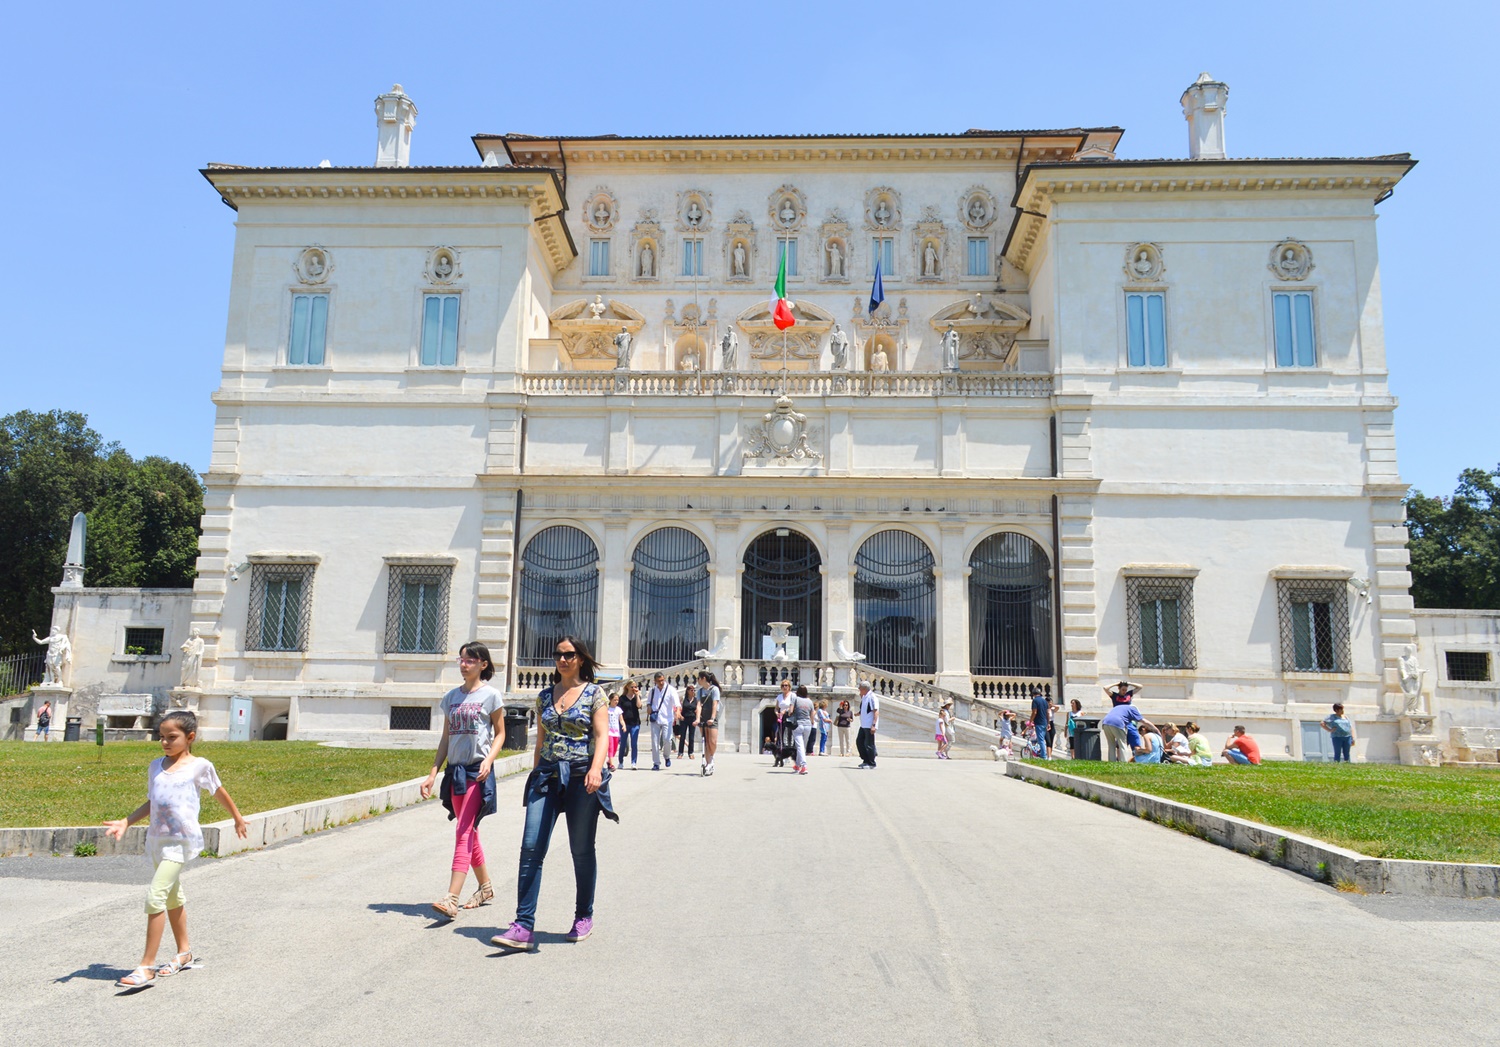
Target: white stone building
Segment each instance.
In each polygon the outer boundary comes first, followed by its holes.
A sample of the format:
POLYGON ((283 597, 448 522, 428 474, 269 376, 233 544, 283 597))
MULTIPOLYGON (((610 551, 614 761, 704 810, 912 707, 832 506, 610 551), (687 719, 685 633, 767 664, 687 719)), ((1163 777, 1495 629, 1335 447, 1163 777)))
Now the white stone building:
POLYGON ((1408 158, 1230 159, 1223 150, 1226 87, 1204 76, 1184 93, 1189 159, 1116 160, 1120 128, 879 135, 644 137, 475 136, 479 164, 455 169, 407 166, 415 106, 398 88, 376 102, 381 148, 373 168, 210 167, 202 173, 237 215, 227 334, 192 620, 206 639, 199 704, 209 736, 225 730, 231 697, 251 698, 255 730, 286 717, 292 737, 429 742, 427 710, 457 680, 456 647, 473 636, 488 643, 516 693, 537 687, 557 634, 578 632, 614 672, 692 663, 702 648, 735 697, 726 742, 754 745, 761 684, 786 667, 765 663, 767 622, 792 622, 790 654, 807 683, 851 683, 851 649, 917 706, 954 691, 968 719, 989 725, 997 703, 1019 705, 1035 684, 1101 713, 1101 685, 1125 677, 1144 684, 1141 705, 1155 720, 1197 720, 1214 736, 1244 722, 1271 756, 1309 757, 1330 702, 1345 701, 1358 724, 1357 758, 1390 759, 1428 724, 1405 720, 1398 657, 1415 636, 1381 317, 1375 210, 1414 163, 1408 158), (768 298, 783 253, 797 324, 783 338, 770 323, 768 298), (886 300, 868 307, 877 260, 886 300))

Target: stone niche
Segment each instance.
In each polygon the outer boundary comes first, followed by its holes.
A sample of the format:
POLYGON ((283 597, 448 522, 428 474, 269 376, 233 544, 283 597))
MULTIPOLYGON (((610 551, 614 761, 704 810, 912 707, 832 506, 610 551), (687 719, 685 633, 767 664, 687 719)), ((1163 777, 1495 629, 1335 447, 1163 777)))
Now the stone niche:
POLYGON ((743 335, 748 351, 748 369, 775 372, 783 368, 783 349, 787 371, 818 371, 824 342, 834 323, 834 317, 824 309, 805 301, 794 301, 792 309, 796 325, 786 332, 779 331, 773 323, 768 302, 763 300, 740 314, 734 322, 743 335))
POLYGON ((930 322, 936 345, 950 325, 959 336, 958 357, 961 371, 1014 371, 1019 369, 1020 360, 1017 345, 1020 335, 1030 324, 1030 316, 1023 308, 1005 300, 1000 295, 978 293, 940 308, 934 312, 930 322))
POLYGON ((645 318, 640 312, 615 300, 596 295, 570 302, 554 310, 549 316, 552 332, 559 349, 559 363, 562 369, 579 371, 610 370, 616 367, 615 337, 623 326, 634 340, 645 326, 645 318))

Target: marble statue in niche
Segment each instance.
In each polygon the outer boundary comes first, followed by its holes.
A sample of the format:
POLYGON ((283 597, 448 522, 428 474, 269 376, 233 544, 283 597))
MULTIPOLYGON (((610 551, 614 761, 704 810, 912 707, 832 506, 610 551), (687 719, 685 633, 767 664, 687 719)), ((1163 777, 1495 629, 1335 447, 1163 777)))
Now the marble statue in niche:
POLYGON ((833 277, 845 277, 845 261, 843 252, 837 240, 830 240, 827 246, 828 258, 828 276, 833 277))
POLYGON ((655 276, 655 254, 649 241, 642 244, 639 256, 639 276, 650 278, 655 276))
POLYGON ((180 647, 183 657, 179 686, 183 688, 196 688, 200 686, 200 679, 202 660, 205 648, 205 642, 200 635, 198 627, 193 626, 189 637, 180 647))
POLYGON ((930 240, 925 243, 923 254, 923 275, 929 277, 938 277, 939 257, 935 244, 930 240))
POLYGON ((945 371, 955 372, 959 370, 960 337, 951 324, 950 324, 941 339, 943 352, 943 367, 945 371))
POLYGON ((699 357, 696 345, 690 345, 684 352, 680 365, 680 369, 686 371, 697 371, 699 368, 699 357))
POLYGON ((871 358, 871 371, 878 373, 886 373, 889 369, 889 364, 888 357, 883 346, 877 343, 871 358))
POLYGON ((732 251, 732 271, 734 276, 741 277, 747 276, 748 255, 743 241, 736 241, 732 251))
POLYGON ((837 370, 845 370, 848 366, 848 356, 849 338, 841 329, 839 324, 835 323, 830 336, 830 347, 833 357, 833 367, 837 370))
POLYGON ((737 351, 739 343, 738 337, 733 328, 729 328, 724 335, 720 342, 721 354, 721 369, 726 372, 735 371, 737 367, 737 351))
POLYGON ((622 325, 619 332, 612 340, 616 353, 616 369, 629 369, 631 365, 631 354, 632 338, 626 326, 622 325))

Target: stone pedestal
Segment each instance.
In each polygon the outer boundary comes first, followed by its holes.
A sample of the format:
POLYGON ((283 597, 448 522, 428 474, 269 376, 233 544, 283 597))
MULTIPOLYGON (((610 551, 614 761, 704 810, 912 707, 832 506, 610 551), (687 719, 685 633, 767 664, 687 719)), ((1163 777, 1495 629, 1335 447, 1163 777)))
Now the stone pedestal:
POLYGON ((72 689, 52 684, 39 684, 30 689, 30 706, 27 712, 27 728, 31 727, 34 720, 36 710, 40 708, 44 702, 51 702, 52 719, 49 740, 61 741, 64 737, 72 689))
POLYGON ((1442 760, 1442 742, 1434 731, 1434 718, 1429 715, 1401 715, 1400 720, 1400 733, 1396 744, 1402 765, 1421 766, 1439 766, 1442 760))
POLYGON ((184 710, 197 714, 202 694, 202 689, 194 687, 180 687, 169 690, 169 706, 167 711, 184 710))

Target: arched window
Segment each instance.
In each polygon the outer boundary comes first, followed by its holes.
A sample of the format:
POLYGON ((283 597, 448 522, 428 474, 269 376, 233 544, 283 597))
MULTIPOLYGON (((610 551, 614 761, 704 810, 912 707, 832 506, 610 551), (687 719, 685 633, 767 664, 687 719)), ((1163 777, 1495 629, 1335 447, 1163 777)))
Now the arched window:
POLYGON ((791 622, 790 635, 798 638, 800 660, 821 660, 822 622, 821 601, 822 591, 821 558, 815 546, 806 536, 784 527, 757 537, 745 555, 742 585, 741 658, 762 659, 762 639, 767 633, 767 624, 774 621, 791 622))
POLYGON ((856 649, 866 655, 869 665, 891 672, 913 675, 928 675, 936 672, 936 596, 935 559, 929 547, 919 538, 909 532, 891 529, 875 534, 864 542, 855 557, 853 641, 856 649))
POLYGON ((665 668, 691 660, 696 651, 707 646, 710 584, 709 555, 704 543, 693 533, 680 527, 662 527, 645 536, 637 546, 632 557, 629 661, 632 668, 665 668))
POLYGON ((971 673, 983 676, 1051 677, 1053 673, 1052 636, 1052 590, 1048 560, 1041 546, 1019 533, 997 533, 982 540, 970 560, 969 599, 971 673))
POLYGON ((517 664, 551 667, 557 639, 570 634, 584 641, 592 650, 596 650, 599 576, 597 546, 582 529, 558 524, 541 530, 528 542, 522 556, 517 652, 517 664))

